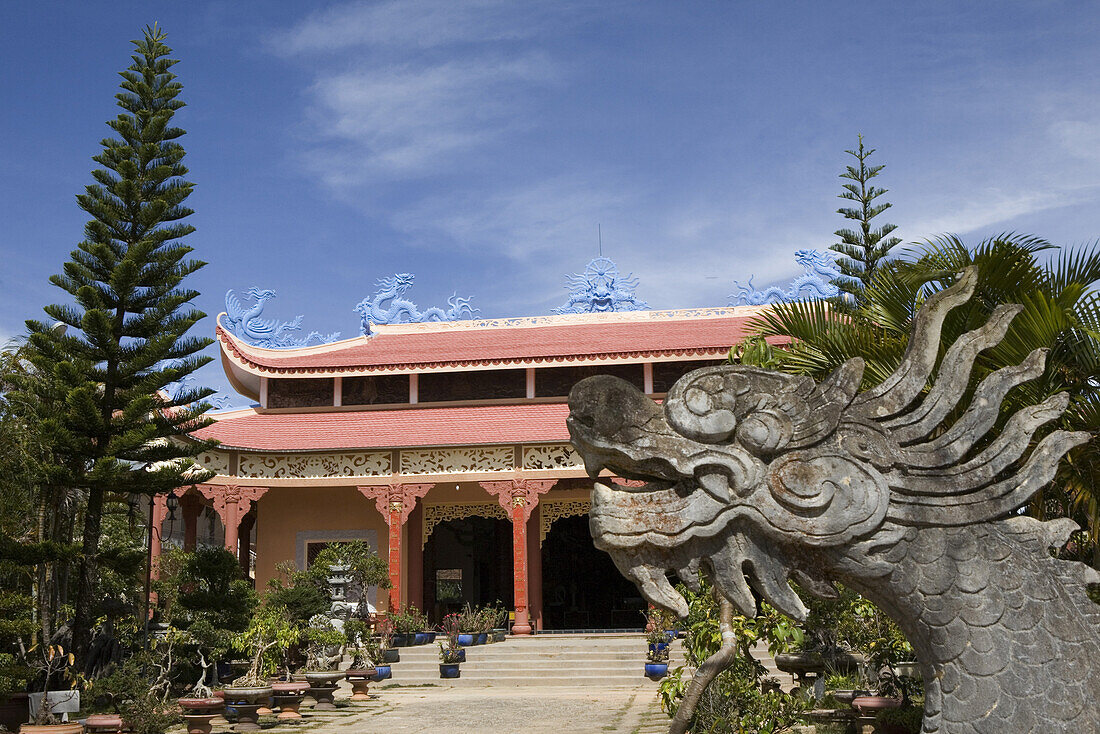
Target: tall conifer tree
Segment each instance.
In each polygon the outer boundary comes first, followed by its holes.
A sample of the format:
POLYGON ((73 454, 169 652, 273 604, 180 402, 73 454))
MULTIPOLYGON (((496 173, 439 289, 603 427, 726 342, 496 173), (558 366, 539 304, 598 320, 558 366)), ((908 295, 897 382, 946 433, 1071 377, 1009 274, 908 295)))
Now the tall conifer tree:
POLYGON ((84 238, 52 282, 71 296, 71 303, 46 306, 47 316, 68 326, 67 331, 39 321, 28 321, 31 360, 46 378, 27 382, 27 389, 34 391, 58 458, 53 479, 84 494, 80 565, 75 592, 72 648, 85 665, 94 614, 97 562, 104 505, 137 493, 150 496, 209 477, 188 460, 208 446, 171 440, 206 423, 208 389, 170 388, 211 359, 199 354, 212 340, 186 336, 189 329, 205 315, 190 306, 198 292, 180 286, 185 278, 206 264, 188 257, 192 249, 178 241, 195 230, 183 221, 192 211, 183 204, 194 186, 185 180, 184 149, 177 141, 185 131, 171 125, 174 112, 184 106, 163 32, 155 26, 144 28, 115 99, 122 112, 107 124, 116 135, 103 140, 92 183, 76 201, 92 218, 85 226, 84 238))
POLYGON ((856 159, 858 166, 848 166, 840 177, 852 182, 843 184, 844 191, 837 196, 857 203, 856 207, 841 207, 837 211, 847 219, 858 223, 858 229, 842 229, 833 233, 842 240, 829 248, 843 255, 836 263, 844 276, 834 282, 843 292, 853 295, 858 303, 862 299, 862 291, 871 280, 879 264, 888 254, 890 250, 901 242, 900 238, 888 236, 897 228, 895 224, 885 223, 875 230, 870 221, 892 206, 889 202, 874 203, 876 199, 887 193, 886 189, 876 187, 869 182, 883 170, 884 165, 870 166, 866 162, 876 149, 865 149, 863 137, 858 135, 858 149, 844 151, 856 159))

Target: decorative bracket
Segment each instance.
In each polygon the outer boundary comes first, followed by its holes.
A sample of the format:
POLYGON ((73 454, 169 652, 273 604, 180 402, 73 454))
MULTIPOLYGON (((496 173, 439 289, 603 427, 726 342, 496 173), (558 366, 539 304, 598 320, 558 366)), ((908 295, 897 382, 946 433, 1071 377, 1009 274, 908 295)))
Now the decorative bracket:
POLYGON ((253 502, 259 500, 269 489, 265 487, 230 485, 200 484, 194 487, 205 497, 212 502, 213 508, 225 524, 228 505, 234 505, 236 509, 236 518, 241 518, 248 512, 253 502))
POLYGON ((366 497, 375 501, 376 507, 388 524, 392 515, 400 513, 400 524, 404 525, 415 506, 417 500, 422 498, 436 485, 432 483, 394 483, 386 485, 366 485, 357 487, 358 491, 366 497))
POLYGON ((524 523, 529 519, 534 508, 538 503, 538 497, 547 492, 556 484, 558 480, 513 479, 497 481, 483 481, 478 484, 489 493, 495 496, 500 504, 505 510, 509 517, 514 517, 513 512, 515 508, 521 507, 524 523))

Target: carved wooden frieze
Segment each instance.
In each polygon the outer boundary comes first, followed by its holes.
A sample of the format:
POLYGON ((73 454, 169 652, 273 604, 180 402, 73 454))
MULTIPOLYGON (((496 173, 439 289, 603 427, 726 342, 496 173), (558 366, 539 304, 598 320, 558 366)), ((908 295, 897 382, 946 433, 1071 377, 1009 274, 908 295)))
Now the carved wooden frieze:
POLYGON ((347 452, 339 453, 264 454, 260 453, 240 453, 238 476, 252 478, 313 478, 379 476, 388 475, 392 472, 390 452, 347 452))
POLYGON ((544 470, 578 468, 583 467, 583 460, 573 447, 569 444, 551 444, 547 445, 526 446, 523 449, 523 470, 544 470))
POLYGON ((479 473, 513 471, 515 467, 514 450, 512 446, 490 446, 488 447, 466 447, 431 449, 409 449, 401 451, 400 462, 400 474, 405 475, 479 473))

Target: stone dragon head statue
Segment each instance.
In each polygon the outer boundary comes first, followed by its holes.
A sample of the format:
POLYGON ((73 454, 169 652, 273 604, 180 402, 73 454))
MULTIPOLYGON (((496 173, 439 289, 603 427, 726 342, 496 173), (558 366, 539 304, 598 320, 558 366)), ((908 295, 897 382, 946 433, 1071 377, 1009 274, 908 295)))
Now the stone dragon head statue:
MULTIPOLYGON (((1061 393, 998 422, 1002 400, 1011 388, 1043 374, 1046 352, 1036 351, 1018 365, 992 372, 968 395, 969 376, 978 353, 1001 342, 1020 306, 1000 306, 985 325, 960 337, 939 359, 940 333, 946 314, 972 296, 978 275, 972 268, 961 274, 954 285, 929 298, 916 317, 909 345, 896 372, 877 386, 858 393, 865 364, 856 357, 822 381, 731 364, 695 370, 677 381, 661 406, 618 377, 598 376, 577 383, 569 397, 571 438, 593 479, 604 469, 644 485, 595 484, 589 524, 595 541, 651 603, 684 616, 688 606, 666 577, 671 570, 692 586, 701 572, 712 581, 724 604, 752 617, 758 596, 794 619, 804 619, 807 610, 787 580, 818 596, 833 596, 838 581, 869 597, 899 623, 917 653, 926 687, 925 732, 1100 732, 1100 607, 1088 600, 1085 585, 1100 582, 1100 575, 1085 565, 1054 559, 1048 549, 1063 542, 1077 526, 1067 519, 1041 523, 1016 511, 1053 478, 1062 455, 1091 438, 1086 432, 1051 431, 1024 457, 1038 429, 1061 416, 1070 398, 1061 393)), ((715 671, 702 669, 691 686, 705 686, 715 671)))

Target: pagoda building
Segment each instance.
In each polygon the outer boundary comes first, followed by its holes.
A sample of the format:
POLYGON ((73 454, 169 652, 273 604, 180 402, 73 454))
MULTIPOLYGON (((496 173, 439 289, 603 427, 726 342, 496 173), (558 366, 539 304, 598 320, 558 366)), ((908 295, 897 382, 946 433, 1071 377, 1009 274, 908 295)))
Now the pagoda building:
POLYGON ((199 514, 215 517, 225 531, 214 534, 249 568, 261 590, 287 560, 303 569, 327 542, 362 540, 388 561, 392 590, 370 590, 371 605, 380 610, 416 604, 434 621, 465 604, 501 603, 514 611, 514 634, 535 630, 639 628, 645 606, 633 585, 619 574, 607 555, 593 547, 587 526, 591 480, 568 439, 566 397, 578 379, 604 373, 627 380, 658 401, 686 371, 726 361, 729 348, 747 337, 756 306, 661 311, 591 288, 585 297, 573 297, 557 314, 537 317, 388 323, 364 307, 364 335, 327 344, 274 348, 256 345, 232 328, 233 314, 220 315, 216 332, 222 365, 233 388, 256 405, 214 414, 215 422, 195 434, 221 443, 198 460, 217 475, 203 484, 179 490, 185 546, 194 547, 199 514))

